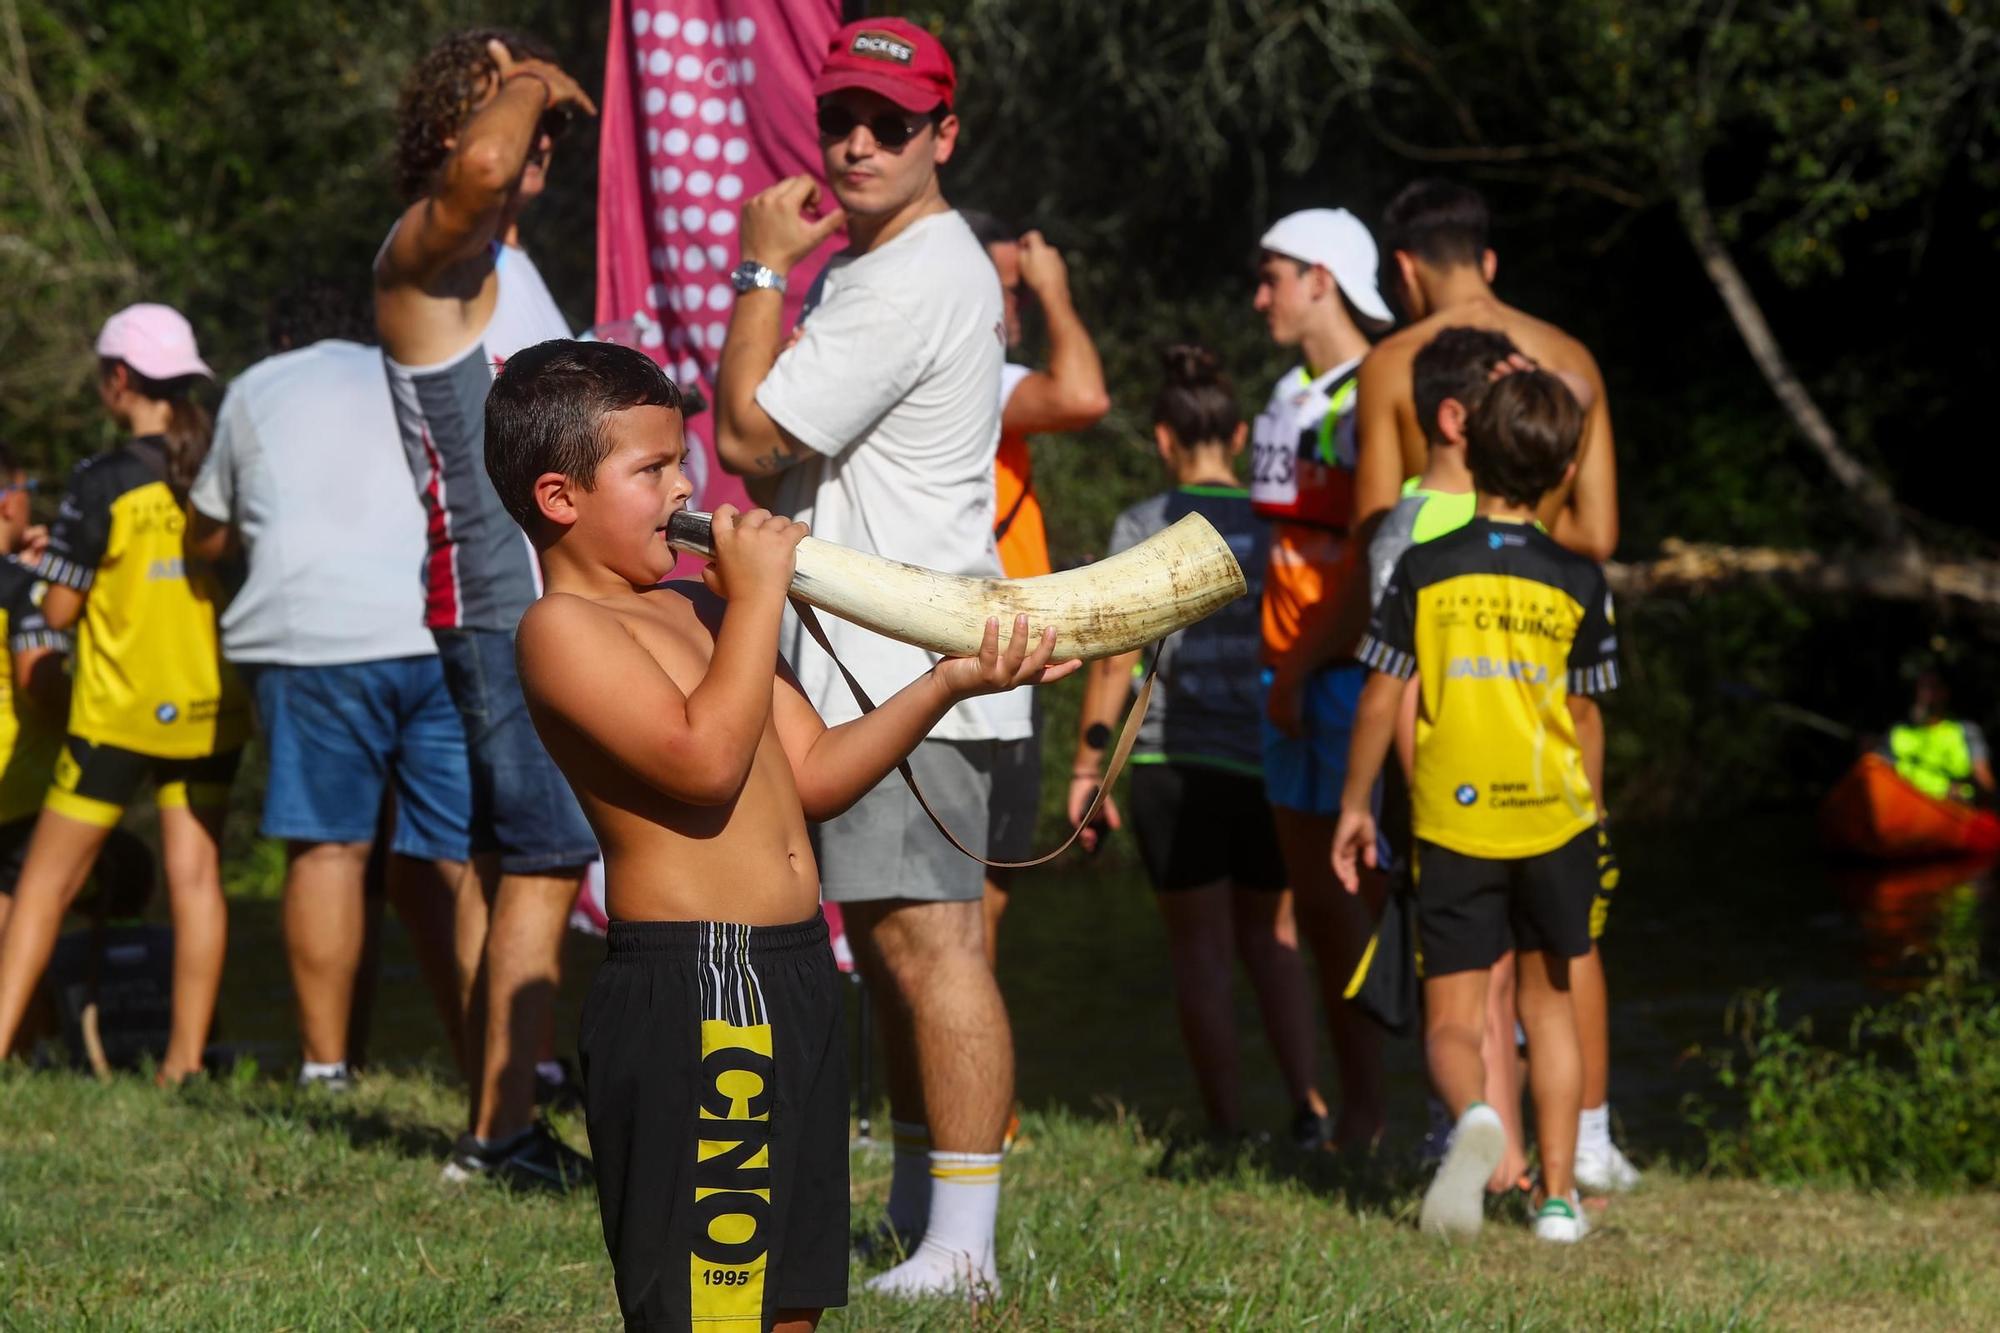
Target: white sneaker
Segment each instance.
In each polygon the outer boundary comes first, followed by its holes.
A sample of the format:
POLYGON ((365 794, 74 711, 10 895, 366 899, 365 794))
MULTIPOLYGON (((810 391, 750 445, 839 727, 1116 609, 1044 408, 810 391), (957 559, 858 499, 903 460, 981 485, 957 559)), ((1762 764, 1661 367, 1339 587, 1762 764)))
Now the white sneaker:
POLYGON ((1506 1144, 1505 1129, 1497 1112, 1485 1103, 1475 1103, 1459 1118, 1443 1158, 1422 1202, 1419 1221, 1422 1231, 1454 1241, 1476 1239, 1484 1220, 1485 1186, 1503 1156, 1506 1144))
POLYGON ((1587 1146, 1579 1144, 1574 1158, 1574 1173, 1577 1184, 1583 1190, 1596 1195, 1602 1195, 1629 1192, 1641 1182, 1641 1174, 1615 1145, 1607 1141, 1601 1145, 1587 1146))
POLYGON ((1573 1191, 1568 1199, 1552 1198, 1546 1201, 1537 1212, 1533 1227, 1535 1238, 1546 1242, 1568 1244, 1578 1242, 1588 1234, 1589 1224, 1577 1194, 1573 1191))

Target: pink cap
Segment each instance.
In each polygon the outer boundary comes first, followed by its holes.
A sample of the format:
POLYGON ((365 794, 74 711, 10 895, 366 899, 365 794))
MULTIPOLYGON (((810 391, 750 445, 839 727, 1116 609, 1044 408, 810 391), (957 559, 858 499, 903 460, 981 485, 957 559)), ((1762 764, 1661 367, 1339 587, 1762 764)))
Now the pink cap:
POLYGON ((955 66, 940 41, 926 30, 902 18, 888 17, 852 22, 838 30, 829 41, 826 59, 811 88, 815 99, 843 89, 858 88, 881 95, 909 112, 928 112, 941 104, 950 109, 955 91, 955 66))
POLYGON ((121 360, 150 380, 165 381, 196 375, 214 379, 213 372, 198 353, 194 332, 186 318, 170 306, 153 303, 142 303, 126 307, 107 319, 94 348, 99 357, 121 360))

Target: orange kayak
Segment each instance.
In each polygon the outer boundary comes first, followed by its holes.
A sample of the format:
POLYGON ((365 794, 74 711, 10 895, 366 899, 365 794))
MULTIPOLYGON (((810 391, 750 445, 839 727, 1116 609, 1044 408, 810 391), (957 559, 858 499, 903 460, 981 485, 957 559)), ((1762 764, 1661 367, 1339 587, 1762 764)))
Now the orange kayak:
POLYGON ((1885 758, 1872 754, 1862 756, 1825 798, 1820 811, 1821 838, 1834 850, 1877 860, 1920 860, 1965 856, 1981 856, 2000 851, 2000 816, 1959 802, 1931 797, 1905 781, 1885 758))

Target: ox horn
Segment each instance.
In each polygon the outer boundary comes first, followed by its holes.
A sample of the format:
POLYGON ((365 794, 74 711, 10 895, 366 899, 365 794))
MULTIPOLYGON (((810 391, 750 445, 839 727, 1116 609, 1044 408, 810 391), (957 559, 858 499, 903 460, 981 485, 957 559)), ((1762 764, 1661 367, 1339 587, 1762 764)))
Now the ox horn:
MULTIPOLYGON (((1213 613, 1247 591, 1245 576, 1227 543, 1206 518, 1193 513, 1122 553, 1083 567, 1026 579, 987 579, 940 573, 808 536, 799 543, 791 587, 793 595, 819 609, 886 636, 946 656, 976 656, 988 617, 998 617, 1004 644, 1017 615, 1026 614, 1032 634, 1055 627, 1055 659, 1109 657, 1150 644, 1213 613)), ((671 515, 666 532, 670 545, 704 556, 713 557, 711 514, 684 510, 671 515)))

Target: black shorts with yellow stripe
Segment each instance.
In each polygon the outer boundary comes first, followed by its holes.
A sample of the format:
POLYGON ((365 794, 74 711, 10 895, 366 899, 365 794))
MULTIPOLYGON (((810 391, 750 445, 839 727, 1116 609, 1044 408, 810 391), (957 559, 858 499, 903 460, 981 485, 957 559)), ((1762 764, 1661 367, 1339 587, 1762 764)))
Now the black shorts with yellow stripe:
POLYGON ((44 807, 81 822, 105 828, 114 827, 148 778, 157 784, 156 803, 160 808, 214 809, 226 805, 228 793, 241 758, 241 748, 196 758, 164 758, 69 736, 57 760, 44 807))
POLYGON ((600 1214, 627 1329, 757 1333, 780 1311, 845 1305, 848 1273, 849 1157, 844 994, 822 917, 793 925, 770 927, 696 921, 614 921, 605 954, 582 1010, 580 1034, 587 1128, 597 1173, 600 1214))

